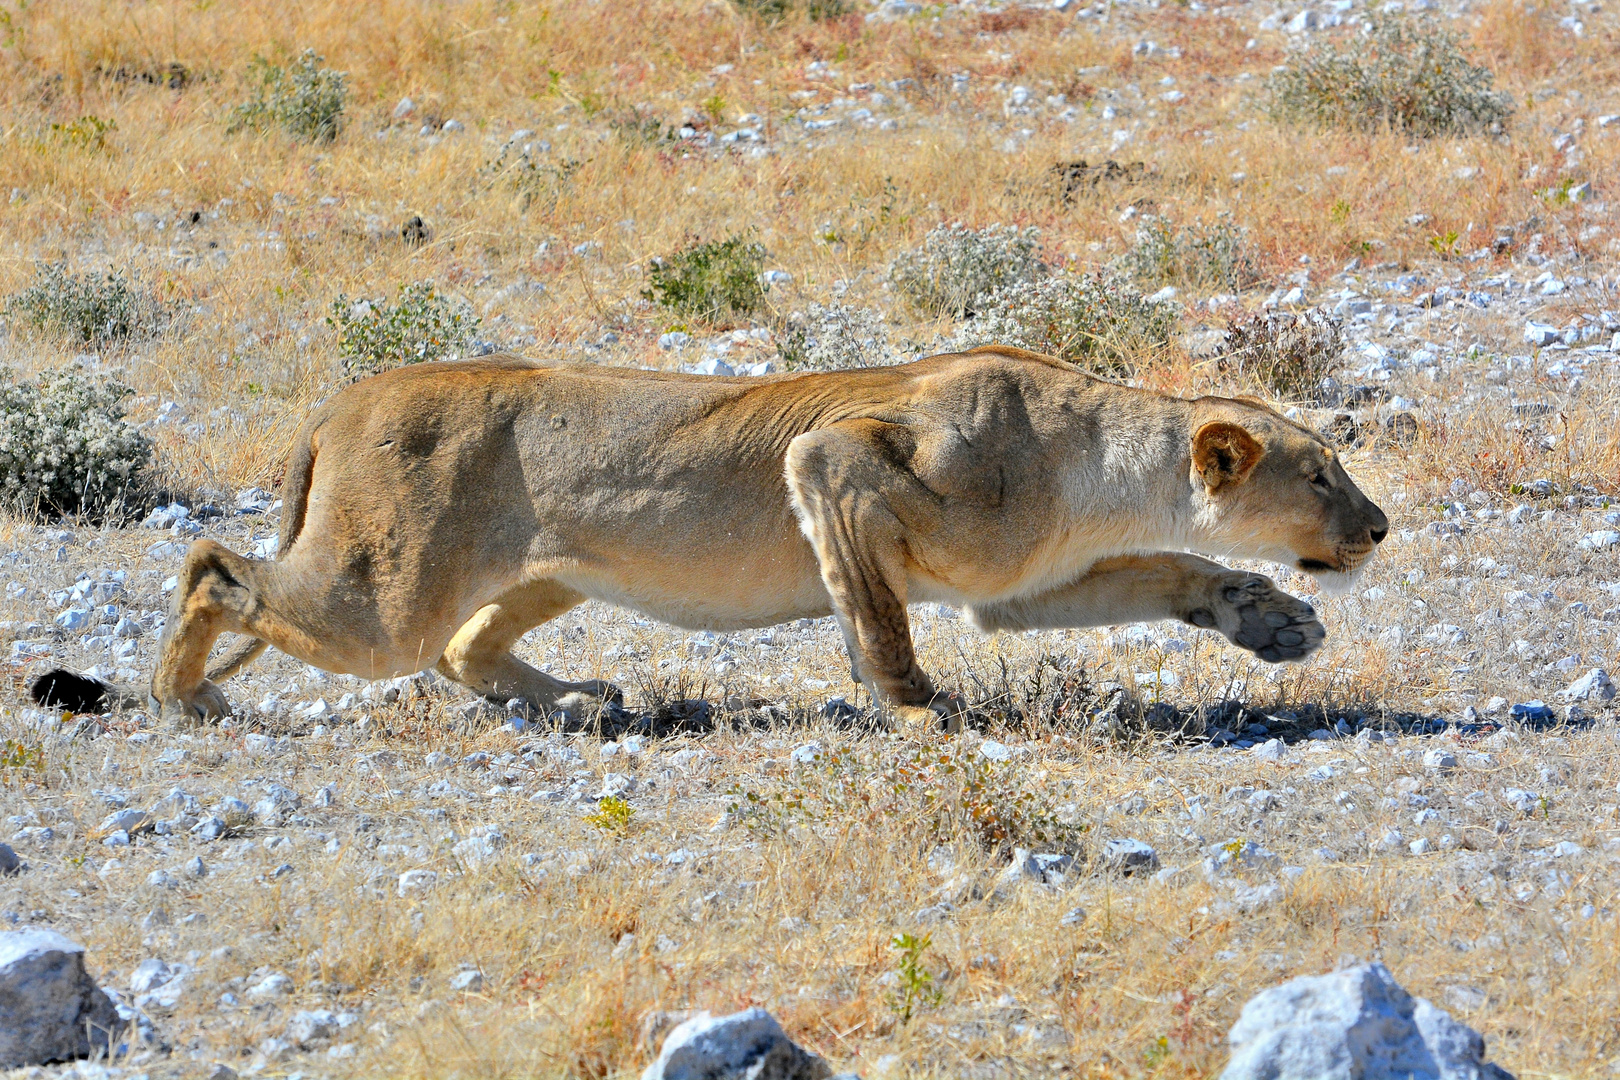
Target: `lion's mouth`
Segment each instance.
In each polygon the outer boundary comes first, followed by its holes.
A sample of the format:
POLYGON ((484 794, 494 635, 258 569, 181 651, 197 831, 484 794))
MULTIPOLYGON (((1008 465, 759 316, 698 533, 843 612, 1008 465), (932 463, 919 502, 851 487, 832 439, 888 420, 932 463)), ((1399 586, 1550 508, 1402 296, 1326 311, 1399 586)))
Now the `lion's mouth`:
POLYGON ((1329 563, 1318 559, 1308 558, 1301 558, 1297 564, 1300 570, 1311 574, 1326 573, 1341 573, 1348 572, 1342 566, 1329 563))

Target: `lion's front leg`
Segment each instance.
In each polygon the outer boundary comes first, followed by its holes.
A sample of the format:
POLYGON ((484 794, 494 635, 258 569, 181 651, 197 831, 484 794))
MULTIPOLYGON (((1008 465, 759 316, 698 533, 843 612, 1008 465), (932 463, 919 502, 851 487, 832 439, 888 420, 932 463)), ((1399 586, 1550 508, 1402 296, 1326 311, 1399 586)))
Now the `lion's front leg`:
POLYGON ((915 521, 932 500, 915 478, 890 453, 880 421, 851 421, 804 435, 792 441, 787 458, 787 476, 804 530, 814 545, 822 576, 850 652, 853 672, 869 689, 877 703, 907 727, 933 727, 942 723, 950 732, 960 730, 962 709, 958 698, 940 693, 916 660, 907 612, 902 518, 915 521))
POLYGON ((1113 625, 1130 622, 1174 619, 1220 632, 1234 643, 1270 662, 1299 661, 1320 647, 1326 631, 1311 606, 1279 589, 1268 577, 1235 570, 1184 552, 1115 557, 1101 561, 1072 583, 1036 596, 969 608, 969 615, 982 630, 1047 629, 1113 625))

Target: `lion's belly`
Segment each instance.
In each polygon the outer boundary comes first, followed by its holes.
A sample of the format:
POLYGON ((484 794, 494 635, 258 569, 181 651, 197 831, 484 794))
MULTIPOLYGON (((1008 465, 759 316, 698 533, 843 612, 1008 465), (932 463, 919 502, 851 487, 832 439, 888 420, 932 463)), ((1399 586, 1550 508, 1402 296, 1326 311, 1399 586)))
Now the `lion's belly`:
POLYGON ((809 552, 784 552, 769 560, 747 552, 719 550, 695 553, 690 558, 668 555, 656 560, 613 560, 565 570, 554 577, 589 597, 635 611, 676 626, 696 630, 735 630, 773 625, 794 619, 831 614, 830 600, 809 552))

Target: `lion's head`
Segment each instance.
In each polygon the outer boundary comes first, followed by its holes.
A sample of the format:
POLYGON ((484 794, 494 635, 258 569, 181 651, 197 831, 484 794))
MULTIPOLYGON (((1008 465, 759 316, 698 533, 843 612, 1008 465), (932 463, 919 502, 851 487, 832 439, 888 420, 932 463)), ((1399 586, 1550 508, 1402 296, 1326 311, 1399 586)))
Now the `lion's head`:
POLYGON ((1195 402, 1191 432, 1191 481, 1195 486, 1199 531, 1211 553, 1262 558, 1291 565, 1315 577, 1326 593, 1347 590, 1389 530, 1388 517, 1352 482, 1333 447, 1321 437, 1251 399, 1202 398, 1195 402))

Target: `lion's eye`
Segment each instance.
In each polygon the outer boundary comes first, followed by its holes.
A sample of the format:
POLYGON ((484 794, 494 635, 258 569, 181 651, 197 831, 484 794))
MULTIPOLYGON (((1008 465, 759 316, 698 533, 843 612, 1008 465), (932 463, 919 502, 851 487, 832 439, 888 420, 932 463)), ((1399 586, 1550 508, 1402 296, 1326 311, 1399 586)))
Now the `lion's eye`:
POLYGON ((1318 472, 1309 481, 1312 486, 1326 491, 1330 486, 1325 473, 1318 472))

